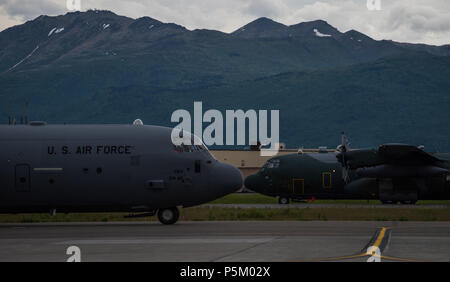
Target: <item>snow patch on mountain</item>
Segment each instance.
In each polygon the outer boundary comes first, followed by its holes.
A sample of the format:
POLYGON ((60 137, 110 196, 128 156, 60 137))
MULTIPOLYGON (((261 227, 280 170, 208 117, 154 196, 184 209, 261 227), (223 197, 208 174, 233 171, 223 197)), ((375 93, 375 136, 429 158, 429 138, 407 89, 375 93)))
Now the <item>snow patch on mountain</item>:
POLYGON ((9 69, 8 68, 8 72, 12 70, 18 66, 22 63, 27 59, 33 55, 33 52, 34 54, 36 50, 39 49, 39 44, 36 48, 35 46, 35 49, 24 58, 17 63, 9 69))
POLYGON ((330 37, 332 36, 328 34, 324 34, 320 32, 316 29, 313 29, 314 32, 317 37, 330 37))
POLYGON ((48 33, 48 37, 50 37, 57 28, 56 27, 54 28, 48 33))

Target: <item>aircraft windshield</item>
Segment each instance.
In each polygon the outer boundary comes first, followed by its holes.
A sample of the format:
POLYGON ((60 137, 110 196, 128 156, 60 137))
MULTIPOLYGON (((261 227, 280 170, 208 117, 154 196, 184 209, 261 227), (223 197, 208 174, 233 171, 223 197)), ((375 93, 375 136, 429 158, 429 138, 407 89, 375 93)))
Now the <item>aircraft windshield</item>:
POLYGON ((180 145, 174 145, 174 147, 175 151, 180 152, 208 152, 207 148, 202 141, 202 140, 195 135, 184 132, 183 133, 184 137, 183 138, 183 143, 180 145), (190 143, 188 144, 183 144, 185 143, 190 143))
POLYGON ((174 145, 174 147, 175 151, 180 152, 197 152, 208 151, 208 149, 203 145, 186 145, 182 144, 184 145, 174 145))
POLYGON ((272 159, 268 161, 263 165, 263 166, 260 171, 263 172, 268 169, 277 168, 279 167, 280 161, 279 159, 272 159))

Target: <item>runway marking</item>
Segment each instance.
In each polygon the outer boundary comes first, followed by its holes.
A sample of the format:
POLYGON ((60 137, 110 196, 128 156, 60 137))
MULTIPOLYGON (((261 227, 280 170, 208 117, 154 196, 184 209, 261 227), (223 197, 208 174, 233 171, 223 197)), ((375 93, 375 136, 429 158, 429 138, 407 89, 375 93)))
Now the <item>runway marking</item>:
POLYGON ((424 262, 426 261, 420 260, 409 259, 405 258, 391 257, 381 255, 380 258, 382 259, 394 261, 411 262, 424 262))
POLYGON ((351 259, 356 258, 369 256, 365 253, 361 253, 361 254, 350 255, 346 256, 335 257, 321 258, 309 260, 300 260, 288 261, 291 262, 316 262, 335 261, 348 259, 351 259))
POLYGON ((239 250, 229 254, 221 256, 210 261, 214 262, 217 262, 224 259, 224 258, 239 254, 243 253, 244 252, 262 245, 270 241, 281 238, 281 235, 280 237, 272 238, 269 240, 265 242, 261 242, 243 249, 239 250))
POLYGON ((274 238, 232 238, 234 239, 226 238, 167 238, 163 239, 88 239, 72 240, 53 243, 59 245, 108 245, 145 244, 230 244, 245 243, 250 244, 259 244, 269 242, 274 238))
POLYGON ((389 229, 390 231, 390 228, 383 227, 376 241, 373 246, 378 247, 379 247, 385 235, 386 231, 387 230, 389 229))
MULTIPOLYGON (((388 245, 390 238, 391 232, 391 228, 389 227, 382 227, 381 230, 377 230, 369 242, 361 251, 361 253, 367 253, 369 250, 369 248, 374 248, 374 247, 379 249, 381 253, 384 252, 388 245)), ((372 249, 372 252, 368 255, 375 255, 375 253, 372 249)))
POLYGON ((349 255, 334 257, 320 258, 308 260, 290 260, 287 262, 317 262, 334 261, 367 257, 372 257, 381 259, 394 261, 413 262, 423 262, 418 260, 403 258, 385 256, 376 254, 374 247, 379 249, 381 254, 386 249, 390 241, 391 227, 382 227, 381 229, 376 231, 374 235, 366 246, 362 249, 360 253, 349 255))

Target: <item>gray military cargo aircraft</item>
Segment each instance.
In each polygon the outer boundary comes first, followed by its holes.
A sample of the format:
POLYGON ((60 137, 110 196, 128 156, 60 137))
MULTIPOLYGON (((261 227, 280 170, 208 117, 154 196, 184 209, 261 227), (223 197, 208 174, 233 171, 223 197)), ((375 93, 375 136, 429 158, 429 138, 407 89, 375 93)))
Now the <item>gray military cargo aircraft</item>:
POLYGON ((0 125, 0 213, 65 212, 120 212, 145 213, 143 215, 153 215, 157 213, 161 224, 174 224, 179 218, 178 206, 188 207, 198 205, 215 199, 236 191, 242 186, 242 176, 239 170, 232 166, 218 162, 204 145, 186 145, 174 146, 171 139, 172 128, 144 125, 138 122, 131 125, 48 125, 43 122, 32 122, 26 125, 0 125))
POLYGON ((335 152, 321 151, 317 153, 303 153, 300 149, 298 154, 278 156, 267 161, 258 173, 248 176, 245 181, 246 188, 269 196, 279 196, 279 204, 287 204, 291 200, 302 200, 314 198, 321 199, 378 199, 383 203, 392 203, 415 204, 419 199, 428 200, 443 200, 450 199, 450 153, 427 153, 420 147, 402 144, 385 144, 373 149, 350 150, 344 135, 342 133, 342 142, 335 152))

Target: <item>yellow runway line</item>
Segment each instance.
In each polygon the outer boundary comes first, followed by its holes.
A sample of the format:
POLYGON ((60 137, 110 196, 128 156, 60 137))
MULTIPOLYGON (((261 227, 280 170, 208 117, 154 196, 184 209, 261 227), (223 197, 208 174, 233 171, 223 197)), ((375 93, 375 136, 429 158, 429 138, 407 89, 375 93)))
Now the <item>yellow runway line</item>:
POLYGON ((381 230, 379 235, 378 235, 377 239, 374 244, 373 246, 377 247, 377 249, 380 245, 384 237, 387 230, 391 228, 389 227, 382 227, 382 230, 381 230))
POLYGON ((384 256, 380 256, 381 259, 394 261, 409 262, 424 262, 426 261, 418 260, 408 259, 404 258, 392 257, 384 256))

